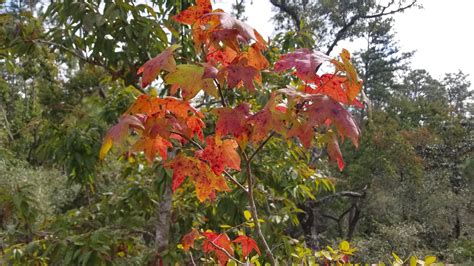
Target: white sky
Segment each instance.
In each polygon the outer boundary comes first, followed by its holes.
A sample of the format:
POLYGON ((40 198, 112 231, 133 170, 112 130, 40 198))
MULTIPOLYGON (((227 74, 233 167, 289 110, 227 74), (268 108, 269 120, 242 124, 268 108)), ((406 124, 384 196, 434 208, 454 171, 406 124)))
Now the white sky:
MULTIPOLYGON (((418 0, 423 5, 423 9, 413 8, 402 14, 395 15, 395 26, 396 36, 402 51, 408 51, 417 50, 412 60, 412 67, 426 69, 436 78, 441 78, 444 73, 462 71, 469 75, 469 80, 474 84, 474 55, 470 49, 474 49, 474 0, 418 0)), ((273 26, 270 20, 272 16, 272 6, 268 0, 253 0, 253 4, 246 7, 247 23, 254 27, 265 37, 271 37, 273 32, 273 26)), ((233 0, 214 0, 214 8, 221 8, 230 13, 233 0)), ((358 48, 356 44, 345 43, 344 47, 350 51, 358 48)))

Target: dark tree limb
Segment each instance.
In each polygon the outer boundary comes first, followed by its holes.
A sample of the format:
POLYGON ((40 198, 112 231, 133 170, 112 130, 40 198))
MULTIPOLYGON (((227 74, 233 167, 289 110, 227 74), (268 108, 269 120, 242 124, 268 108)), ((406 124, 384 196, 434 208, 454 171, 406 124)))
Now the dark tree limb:
POLYGON ((328 50, 326 52, 327 55, 329 55, 338 43, 344 37, 347 32, 358 20, 363 19, 367 19, 376 18, 402 12, 414 6, 417 2, 417 0, 413 0, 411 3, 406 5, 390 11, 385 11, 395 2, 393 0, 382 8, 380 12, 373 14, 367 14, 365 15, 361 14, 357 14, 352 17, 336 34, 335 38, 332 43, 328 46, 328 50))
POLYGON ((298 14, 298 11, 296 7, 288 6, 286 0, 270 0, 270 3, 281 10, 283 12, 289 15, 292 20, 294 23, 297 31, 300 31, 301 29, 301 20, 298 14))

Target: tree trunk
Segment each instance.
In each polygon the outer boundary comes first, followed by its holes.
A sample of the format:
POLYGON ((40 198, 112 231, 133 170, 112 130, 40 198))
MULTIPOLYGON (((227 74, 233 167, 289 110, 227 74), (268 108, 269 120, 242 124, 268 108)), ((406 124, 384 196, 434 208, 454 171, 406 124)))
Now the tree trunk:
POLYGON ((154 265, 163 265, 162 256, 167 251, 169 244, 169 240, 171 220, 172 194, 171 188, 171 184, 167 184, 165 181, 166 186, 160 202, 156 208, 156 213, 155 236, 155 254, 154 265))

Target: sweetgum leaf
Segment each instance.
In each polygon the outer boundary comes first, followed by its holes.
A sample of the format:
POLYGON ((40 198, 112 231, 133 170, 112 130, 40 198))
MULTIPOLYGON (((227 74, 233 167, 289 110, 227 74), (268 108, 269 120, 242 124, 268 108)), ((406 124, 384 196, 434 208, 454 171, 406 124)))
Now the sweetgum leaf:
POLYGON ((144 129, 143 123, 136 116, 130 115, 125 114, 120 118, 118 123, 110 128, 105 136, 103 144, 100 150, 99 159, 103 160, 108 152, 112 147, 114 143, 118 144, 122 143, 127 136, 130 128, 135 128, 140 130, 144 129))
POLYGON ((255 250, 260 256, 261 254, 261 253, 255 240, 251 238, 244 235, 240 235, 235 239, 231 242, 238 243, 240 243, 242 247, 242 253, 243 257, 248 257, 252 250, 255 250))
POLYGON ((210 165, 215 174, 220 175, 226 169, 224 168, 229 168, 240 171, 240 157, 236 150, 238 146, 237 142, 232 139, 227 139, 220 141, 217 143, 214 136, 208 136, 206 139, 206 146, 204 150, 196 152, 196 156, 201 159, 207 161, 210 165))
POLYGON ((296 76, 306 82, 310 82, 316 79, 316 70, 322 63, 331 59, 330 57, 321 52, 317 51, 313 51, 304 47, 303 49, 298 49, 293 52, 286 54, 281 56, 279 60, 275 63, 274 68, 275 72, 280 72, 294 68, 296 69, 296 76))
POLYGON ((198 65, 186 64, 181 64, 183 65, 178 65, 176 71, 169 73, 165 78, 165 83, 172 85, 172 94, 175 94, 176 88, 182 88, 183 100, 189 100, 195 97, 198 92, 202 89, 208 94, 214 97, 218 97, 217 89, 212 79, 208 78, 203 78, 204 72, 204 67, 198 65))
POLYGON ((162 69, 169 72, 173 72, 176 68, 176 64, 175 60, 173 56, 173 52, 181 46, 177 45, 172 45, 152 59, 148 61, 142 66, 138 69, 137 74, 143 74, 142 78, 141 83, 142 88, 144 88, 150 84, 159 74, 162 69))
POLYGON ((185 24, 190 25, 194 24, 196 21, 204 15, 211 12, 212 10, 212 5, 210 1, 211 0, 196 0, 196 4, 195 6, 191 6, 185 10, 182 11, 178 14, 172 17, 175 21, 185 24))
POLYGON ((327 95, 333 99, 343 104, 349 105, 353 105, 360 108, 364 108, 361 102, 351 96, 354 92, 353 89, 357 90, 357 95, 361 89, 354 88, 349 81, 346 76, 342 76, 334 74, 324 74, 320 77, 317 75, 313 83, 316 84, 317 88, 313 89, 308 86, 304 91, 311 94, 323 94, 327 95))
POLYGON ((226 233, 219 234, 212 232, 204 232, 203 235, 205 239, 203 243, 203 252, 206 253, 214 252, 217 258, 220 265, 226 265, 230 258, 222 251, 214 246, 211 242, 225 250, 232 256, 234 255, 234 251, 232 247, 231 242, 229 238, 226 233))
POLYGON ((192 247, 194 247, 194 243, 196 239, 197 238, 198 238, 200 234, 199 233, 196 229, 193 228, 192 231, 183 236, 181 242, 185 251, 190 251, 188 250, 192 247))
POLYGON ((342 72, 346 73, 345 77, 347 78, 346 88, 346 92, 348 99, 350 102, 354 100, 360 92, 362 87, 362 81, 358 77, 356 70, 352 64, 350 60, 350 53, 344 48, 340 54, 342 62, 335 60, 330 60, 336 67, 336 72, 342 72))
POLYGON ((215 191, 228 191, 229 189, 224 178, 220 175, 216 175, 206 163, 196 158, 190 157, 180 154, 173 159, 164 164, 165 167, 173 170, 172 190, 175 191, 182 183, 186 177, 191 178, 194 184, 196 192, 196 195, 201 202, 205 201, 207 199, 215 199, 215 191))
POLYGON ((250 105, 247 103, 242 103, 233 109, 228 107, 219 108, 213 110, 213 113, 217 115, 218 117, 215 130, 217 139, 220 139, 225 136, 231 135, 236 138, 241 147, 245 146, 248 140, 251 130, 250 125, 247 123, 247 119, 250 115, 250 105))

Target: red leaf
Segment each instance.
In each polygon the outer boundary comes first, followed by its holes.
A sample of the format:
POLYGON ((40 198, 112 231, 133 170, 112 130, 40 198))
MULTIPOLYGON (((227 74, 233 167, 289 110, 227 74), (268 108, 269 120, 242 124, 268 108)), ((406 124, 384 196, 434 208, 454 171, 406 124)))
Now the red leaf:
POLYGON ((342 171, 344 168, 344 163, 341 151, 340 150, 336 134, 335 134, 331 132, 326 134, 325 138, 327 145, 327 151, 330 159, 333 161, 337 162, 339 170, 342 171))
POLYGON ((238 243, 240 243, 242 247, 242 253, 243 257, 248 257, 252 250, 254 250, 260 255, 261 255, 260 251, 255 241, 251 238, 244 235, 240 235, 235 239, 231 242, 238 243))
POLYGON ((321 52, 317 51, 312 51, 309 49, 303 48, 305 49, 298 49, 293 52, 281 56, 279 60, 275 63, 274 68, 275 72, 279 72, 293 68, 297 69, 296 70, 296 75, 301 79, 306 82, 310 82, 316 79, 316 68, 324 62, 330 60, 330 57, 321 52))
POLYGON ((249 65, 248 58, 246 57, 239 57, 234 60, 231 64, 224 68, 223 72, 227 75, 228 88, 231 89, 238 86, 244 85, 244 87, 251 91, 255 91, 254 81, 261 84, 261 78, 260 71, 254 67, 249 65))
MULTIPOLYGON (((278 90, 279 93, 286 94, 291 101, 295 101, 298 103, 294 106, 299 106, 298 114, 297 118, 293 118, 293 124, 288 136, 297 136, 306 148, 310 145, 314 134, 311 128, 321 126, 325 124, 328 126, 333 123, 338 133, 342 138, 348 137, 357 148, 358 146, 360 131, 350 113, 346 110, 337 102, 327 96, 319 94, 314 95, 301 92, 291 88, 278 90), (302 122, 294 119, 302 119, 305 122, 302 122)), ((328 149, 331 159, 338 162, 341 171, 344 166, 336 138, 328 142, 328 149)))
POLYGON ((212 170, 218 175, 222 174, 226 167, 236 170, 240 171, 240 157, 236 150, 238 146, 237 142, 232 139, 227 139, 220 141, 217 143, 214 136, 208 136, 206 139, 206 143, 207 145, 203 151, 196 152, 197 157, 208 162, 211 166, 212 170))
POLYGON ((203 243, 203 252, 206 253, 214 252, 217 258, 220 265, 226 265, 229 259, 229 257, 222 251, 214 246, 214 245, 218 246, 227 251, 230 255, 234 256, 234 251, 231 245, 231 242, 229 238, 226 233, 220 234, 213 232, 204 232, 203 235, 206 238, 203 243))
POLYGON ((216 124, 216 138, 221 138, 229 134, 235 137, 241 146, 245 146, 248 140, 250 132, 250 128, 248 122, 247 124, 247 119, 250 115, 250 105, 246 103, 242 103, 233 109, 228 107, 216 109, 212 112, 218 115, 218 118, 216 124))
POLYGON ((152 59, 146 62, 143 66, 138 69, 137 74, 143 73, 141 84, 142 88, 148 86, 159 74, 162 69, 166 71, 171 72, 175 71, 176 67, 176 63, 173 56, 173 51, 180 47, 179 45, 172 45, 152 59))
POLYGON ((195 186, 196 194, 198 198, 201 202, 207 199, 215 199, 215 191, 228 191, 229 189, 223 177, 214 173, 206 163, 198 159, 179 154, 173 159, 164 164, 165 167, 173 170, 173 177, 172 190, 174 191, 179 187, 186 177, 188 177, 192 179, 195 186))
POLYGON ((185 251, 190 251, 188 250, 192 247, 194 247, 194 243, 196 239, 197 238, 199 237, 199 233, 196 229, 192 229, 192 231, 183 236, 181 242, 185 251))

